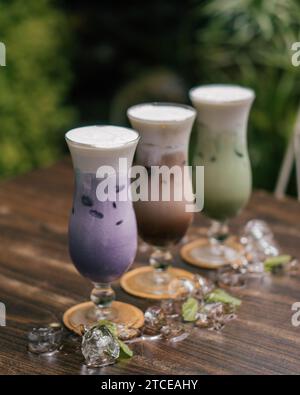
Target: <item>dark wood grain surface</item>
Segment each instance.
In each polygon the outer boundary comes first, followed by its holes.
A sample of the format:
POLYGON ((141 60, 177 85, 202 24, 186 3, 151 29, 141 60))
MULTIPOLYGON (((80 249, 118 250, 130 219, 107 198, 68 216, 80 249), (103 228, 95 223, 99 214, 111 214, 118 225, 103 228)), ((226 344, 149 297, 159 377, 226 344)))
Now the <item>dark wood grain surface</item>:
MULTIPOLYGON (((140 373, 151 374, 300 374, 300 327, 293 327, 291 323, 291 305, 300 300, 300 278, 288 276, 280 277, 268 277, 261 281, 255 281, 245 288, 234 293, 244 300, 236 321, 230 322, 221 333, 199 330, 182 342, 173 345, 160 341, 135 345, 135 357, 103 369, 87 371, 79 352, 61 352, 51 357, 30 355, 27 350, 27 331, 34 326, 60 320, 64 311, 70 306, 88 299, 91 285, 77 273, 70 260, 67 248, 67 225, 73 190, 73 175, 70 162, 66 160, 50 168, 36 171, 0 185, 0 302, 5 303, 7 311, 7 327, 0 327, 0 374, 136 374, 140 373)), ((235 231, 251 218, 262 218, 270 224, 284 252, 300 257, 300 204, 293 199, 275 200, 269 193, 255 192, 247 208, 231 225, 235 231)), ((129 296, 115 284, 118 300, 130 302, 144 309, 152 303, 129 296)), ((206 220, 200 216, 196 218, 195 231, 201 226, 207 225, 206 220)), ((135 265, 144 264, 147 256, 139 253, 135 265)), ((181 262, 177 254, 177 265, 192 270, 196 270, 181 262)))

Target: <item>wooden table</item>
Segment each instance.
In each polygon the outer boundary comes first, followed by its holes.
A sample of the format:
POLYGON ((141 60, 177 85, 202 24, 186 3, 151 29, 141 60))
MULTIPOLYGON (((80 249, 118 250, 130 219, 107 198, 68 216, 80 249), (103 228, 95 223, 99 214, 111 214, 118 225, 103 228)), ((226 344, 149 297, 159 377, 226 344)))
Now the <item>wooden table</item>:
MULTIPOLYGON (((27 350, 27 332, 34 326, 60 320, 64 311, 69 307, 88 298, 91 285, 77 273, 70 260, 67 247, 67 225, 73 190, 73 175, 69 160, 66 160, 48 169, 39 170, 0 184, 0 301, 5 303, 7 311, 7 327, 0 327, 0 374, 78 374, 87 372, 80 353, 61 352, 49 358, 30 354, 27 350)), ((229 323, 221 333, 199 330, 183 342, 171 345, 163 341, 135 344, 135 355, 132 359, 91 372, 97 374, 247 374, 300 374, 300 327, 293 327, 291 323, 291 305, 300 300, 300 279, 296 277, 278 277, 274 276, 235 292, 243 301, 236 320, 229 323)), ((235 230, 251 218, 262 218, 271 225, 284 252, 300 257, 300 204, 293 199, 275 200, 269 193, 255 192, 248 207, 232 224, 235 230)), ((134 303, 144 310, 151 302, 134 298, 126 294, 115 284, 118 299, 134 303)), ((139 254, 135 265, 146 263, 146 255, 139 254)), ((202 226, 207 223, 200 215, 195 222, 202 226)), ((177 256, 177 265, 194 270, 185 264, 177 256)))

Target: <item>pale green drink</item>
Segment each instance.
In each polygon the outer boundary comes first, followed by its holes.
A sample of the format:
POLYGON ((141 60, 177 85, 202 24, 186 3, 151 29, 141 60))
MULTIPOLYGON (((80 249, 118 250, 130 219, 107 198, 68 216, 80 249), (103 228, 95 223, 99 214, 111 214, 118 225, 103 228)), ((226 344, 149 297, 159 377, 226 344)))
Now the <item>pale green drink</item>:
POLYGON ((196 152, 194 158, 194 164, 204 166, 204 213, 212 219, 223 221, 229 218, 236 216, 241 209, 245 206, 249 198, 251 191, 251 170, 245 138, 245 134, 235 130, 212 130, 199 123, 198 128, 198 138, 196 152))
POLYGON ((247 148, 247 125, 249 113, 255 95, 251 89, 229 85, 209 85, 195 88, 190 91, 190 97, 197 112, 197 142, 194 156, 193 165, 204 166, 204 214, 215 221, 208 233, 210 237, 208 245, 203 246, 198 250, 199 259, 215 267, 234 261, 238 255, 233 249, 217 242, 228 238, 227 220, 237 215, 247 203, 251 193, 252 184, 250 163, 247 148))

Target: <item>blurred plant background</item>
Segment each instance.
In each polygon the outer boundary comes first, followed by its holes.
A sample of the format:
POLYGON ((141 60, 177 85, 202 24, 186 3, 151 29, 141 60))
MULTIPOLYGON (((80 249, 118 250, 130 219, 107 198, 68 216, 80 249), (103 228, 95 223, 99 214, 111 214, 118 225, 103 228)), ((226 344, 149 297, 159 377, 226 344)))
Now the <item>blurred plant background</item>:
MULTIPOLYGON (((0 69, 0 177, 11 176, 54 161, 66 152, 63 135, 66 130, 78 124, 111 123, 126 125, 126 108, 135 103, 151 100, 189 102, 187 94, 189 88, 197 84, 214 83, 234 83, 252 87, 257 94, 249 124, 249 143, 255 187, 273 189, 287 142, 291 132, 300 100, 300 69, 291 65, 291 44, 300 40, 300 0, 189 0, 115 1, 27 0, 0 0, 0 40, 7 45, 7 67, 0 69)), ((290 184, 290 192, 294 193, 294 185, 290 184)))
POLYGON ((75 111, 71 106, 65 105, 66 94, 71 82, 71 73, 67 53, 69 46, 68 42, 69 34, 66 19, 62 11, 55 8, 46 0, 29 0, 25 2, 21 0, 0 0, 0 41, 5 42, 7 54, 7 66, 0 68, 0 176, 5 177, 28 171, 32 168, 51 163, 61 155, 60 140, 61 132, 67 128, 74 121, 75 111))

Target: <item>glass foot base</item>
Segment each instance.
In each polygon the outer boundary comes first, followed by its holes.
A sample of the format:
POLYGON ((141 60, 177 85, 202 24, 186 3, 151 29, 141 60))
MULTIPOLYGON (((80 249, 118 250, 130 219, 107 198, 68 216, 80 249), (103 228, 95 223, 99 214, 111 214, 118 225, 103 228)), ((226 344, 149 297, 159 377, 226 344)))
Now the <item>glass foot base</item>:
POLYGON ((204 246, 193 249, 193 257, 199 260, 199 261, 203 261, 209 264, 214 267, 220 267, 235 261, 239 258, 239 253, 232 248, 228 246, 222 246, 222 248, 216 248, 210 245, 204 245, 204 246))
POLYGON ((120 324, 129 327, 138 329, 143 326, 144 322, 144 315, 142 311, 133 305, 121 302, 113 301, 111 309, 111 313, 112 315, 108 318, 98 318, 99 316, 95 311, 95 305, 91 302, 87 302, 76 305, 72 307, 65 312, 63 316, 63 321, 66 327, 72 331, 80 335, 82 334, 82 326, 90 326, 94 324, 98 321, 102 319, 107 319, 117 324, 120 324))
POLYGON ((207 238, 198 238, 198 239, 183 246, 180 251, 181 256, 186 262, 198 267, 206 269, 217 269, 223 266, 230 264, 235 263, 240 261, 241 255, 243 248, 234 238, 229 238, 225 245, 220 248, 214 246, 209 243, 207 238))
POLYGON ((93 304, 90 309, 86 312, 86 316, 88 320, 92 322, 96 322, 102 320, 108 320, 114 322, 118 320, 119 313, 117 309, 114 307, 102 309, 97 309, 93 304))
POLYGON ((174 287, 170 287, 170 284, 176 279, 185 278, 193 280, 194 274, 182 269, 174 268, 169 268, 166 272, 162 273, 156 274, 153 268, 149 266, 145 266, 130 271, 121 278, 121 287, 128 293, 135 296, 148 299, 168 299, 176 297, 177 293, 174 287))

